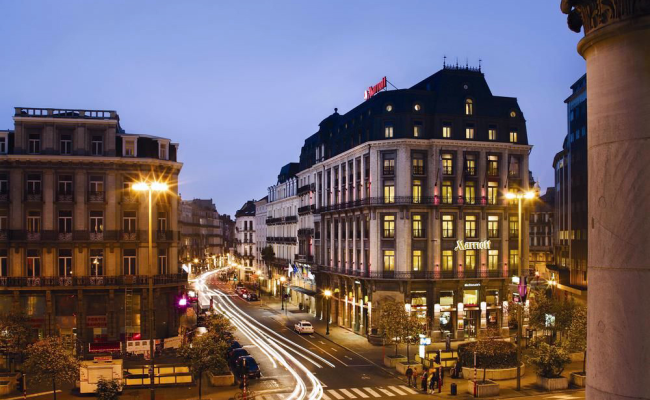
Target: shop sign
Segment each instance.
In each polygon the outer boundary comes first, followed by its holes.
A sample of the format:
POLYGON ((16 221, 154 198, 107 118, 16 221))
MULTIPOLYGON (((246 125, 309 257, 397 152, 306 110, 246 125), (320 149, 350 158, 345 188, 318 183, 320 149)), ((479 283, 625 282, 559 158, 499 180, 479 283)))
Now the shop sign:
POLYGON ((459 239, 456 243, 456 248, 455 246, 454 251, 463 251, 469 249, 490 249, 491 247, 491 242, 492 241, 488 240, 477 242, 465 242, 459 239))
POLYGON ((104 314, 104 316, 87 316, 86 319, 86 326, 92 328, 102 328, 107 326, 107 318, 104 314))
POLYGON ((112 361, 113 359, 113 357, 111 356, 95 356, 97 357, 93 357, 94 362, 103 362, 112 361))
POLYGON ((466 283, 465 282, 464 287, 480 287, 481 285, 481 283, 466 283))
POLYGON ((367 100, 373 96, 380 91, 386 88, 386 81, 387 83, 386 77, 383 77, 381 81, 375 85, 368 88, 369 89, 364 92, 364 99, 367 100))

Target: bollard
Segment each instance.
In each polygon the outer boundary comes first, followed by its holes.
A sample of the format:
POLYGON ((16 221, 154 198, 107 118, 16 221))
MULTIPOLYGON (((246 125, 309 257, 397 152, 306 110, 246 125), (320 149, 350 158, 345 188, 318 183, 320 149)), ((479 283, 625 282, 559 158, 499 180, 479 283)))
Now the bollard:
POLYGON ((454 396, 457 395, 457 385, 456 383, 452 383, 450 387, 451 387, 451 391, 450 394, 454 396))

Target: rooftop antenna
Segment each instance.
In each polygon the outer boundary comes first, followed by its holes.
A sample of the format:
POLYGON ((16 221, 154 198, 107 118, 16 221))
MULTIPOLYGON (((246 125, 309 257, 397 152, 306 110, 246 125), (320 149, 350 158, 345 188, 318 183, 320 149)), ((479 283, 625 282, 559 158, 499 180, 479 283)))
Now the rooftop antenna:
POLYGON ((458 69, 458 57, 456 57, 456 69, 458 69))
POLYGON ((481 72, 481 65, 482 61, 483 60, 479 59, 479 72, 481 72))
POLYGON ((466 69, 469 69, 468 60, 467 56, 466 59, 466 69))
POLYGON ((445 54, 443 57, 443 69, 446 68, 446 58, 447 58, 445 54))
POLYGON ((338 108, 334 108, 334 112, 337 113, 338 112, 338 108))

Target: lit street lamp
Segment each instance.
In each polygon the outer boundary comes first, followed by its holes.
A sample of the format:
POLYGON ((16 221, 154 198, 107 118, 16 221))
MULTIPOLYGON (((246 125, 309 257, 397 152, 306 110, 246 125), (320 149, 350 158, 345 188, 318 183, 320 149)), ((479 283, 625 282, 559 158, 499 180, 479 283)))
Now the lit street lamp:
POLYGON ((283 275, 280 279, 281 285, 281 292, 280 290, 281 296, 281 310, 283 310, 285 309, 284 304, 284 283, 286 280, 286 279, 283 275))
POLYGON ((330 310, 330 297, 332 294, 331 290, 328 289, 324 291, 324 295, 326 299, 326 335, 329 335, 329 330, 330 310))
MULTIPOLYGON (((522 245, 522 200, 533 200, 536 196, 535 192, 531 191, 524 192, 521 191, 517 192, 507 192, 505 195, 506 199, 511 200, 518 200, 518 272, 519 282, 524 282, 524 278, 522 275, 523 252, 522 245)), ((520 298, 517 316, 517 391, 521 390, 521 348, 523 316, 523 303, 520 298)))
POLYGON ((149 374, 150 376, 150 392, 151 400, 155 400, 154 363, 154 347, 155 333, 154 322, 153 291, 154 272, 153 259, 152 230, 152 192, 166 192, 169 186, 165 183, 154 181, 152 182, 141 182, 135 183, 130 187, 135 191, 143 191, 148 192, 148 251, 149 273, 148 285, 149 291, 148 299, 149 319, 150 361, 151 361, 149 374))

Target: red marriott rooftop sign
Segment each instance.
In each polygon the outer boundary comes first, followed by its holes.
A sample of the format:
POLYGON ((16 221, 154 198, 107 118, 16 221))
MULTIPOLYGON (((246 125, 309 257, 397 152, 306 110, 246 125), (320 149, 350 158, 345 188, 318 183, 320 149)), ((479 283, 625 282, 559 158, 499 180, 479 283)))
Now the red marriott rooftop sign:
POLYGON ((369 89, 364 92, 364 99, 367 100, 373 96, 378 92, 386 88, 386 81, 387 83, 386 77, 383 77, 381 81, 377 84, 368 88, 369 89))

